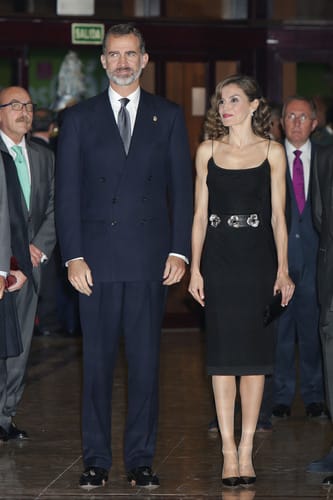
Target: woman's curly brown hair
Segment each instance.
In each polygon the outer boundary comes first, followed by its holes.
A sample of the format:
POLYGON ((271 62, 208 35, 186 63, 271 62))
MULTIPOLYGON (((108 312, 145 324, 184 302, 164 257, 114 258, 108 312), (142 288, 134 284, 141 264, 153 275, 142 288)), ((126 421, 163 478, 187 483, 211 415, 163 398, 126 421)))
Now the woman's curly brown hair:
POLYGON ((234 84, 241 88, 251 102, 258 98, 259 102, 258 107, 254 113, 252 119, 252 128, 254 133, 259 136, 265 138, 269 138, 270 120, 270 108, 265 98, 262 97, 262 93, 258 84, 254 78, 244 75, 233 75, 220 82, 217 86, 214 94, 211 99, 211 106, 206 115, 204 126, 204 134, 206 139, 216 139, 229 134, 229 128, 223 125, 219 112, 219 103, 221 99, 221 92, 224 87, 231 84, 234 84))

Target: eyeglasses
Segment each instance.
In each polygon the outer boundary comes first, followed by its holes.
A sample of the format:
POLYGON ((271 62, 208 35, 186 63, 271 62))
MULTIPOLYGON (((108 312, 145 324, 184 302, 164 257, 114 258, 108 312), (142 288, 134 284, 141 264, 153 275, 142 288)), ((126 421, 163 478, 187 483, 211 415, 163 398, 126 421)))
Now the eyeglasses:
POLYGON ((299 120, 302 123, 306 122, 307 120, 311 120, 311 118, 306 114, 297 115, 294 113, 289 113, 286 115, 286 119, 289 121, 295 122, 299 120))
POLYGON ((33 102, 28 102, 24 103, 17 101, 13 101, 8 103, 0 105, 0 108, 11 106, 11 109, 14 111, 22 111, 23 107, 25 107, 26 111, 29 112, 33 112, 35 108, 35 104, 31 103, 33 102))

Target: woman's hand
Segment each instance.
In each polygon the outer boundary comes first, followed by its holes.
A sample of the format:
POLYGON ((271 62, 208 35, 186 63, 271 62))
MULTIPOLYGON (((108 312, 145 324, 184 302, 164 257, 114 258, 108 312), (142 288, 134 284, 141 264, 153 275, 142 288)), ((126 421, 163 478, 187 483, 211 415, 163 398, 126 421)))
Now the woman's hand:
POLYGON ((282 297, 281 301, 281 305, 286 306, 287 306, 293 295, 295 289, 295 285, 289 276, 288 273, 284 272, 278 272, 276 280, 274 286, 274 294, 275 294, 279 291, 281 291, 282 297))
POLYGON ((204 301, 204 287, 203 280, 202 276, 200 272, 196 272, 191 274, 191 277, 188 289, 189 292, 196 301, 197 301, 203 308, 205 304, 204 301))

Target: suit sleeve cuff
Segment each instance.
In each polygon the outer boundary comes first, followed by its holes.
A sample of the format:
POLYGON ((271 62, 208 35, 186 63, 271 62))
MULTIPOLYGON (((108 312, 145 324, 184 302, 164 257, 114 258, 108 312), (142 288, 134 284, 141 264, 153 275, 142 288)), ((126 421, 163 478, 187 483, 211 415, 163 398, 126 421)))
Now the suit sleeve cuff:
POLYGON ((187 257, 181 254, 171 252, 171 253, 168 254, 171 256, 175 256, 180 258, 185 261, 186 264, 189 264, 189 261, 187 257))

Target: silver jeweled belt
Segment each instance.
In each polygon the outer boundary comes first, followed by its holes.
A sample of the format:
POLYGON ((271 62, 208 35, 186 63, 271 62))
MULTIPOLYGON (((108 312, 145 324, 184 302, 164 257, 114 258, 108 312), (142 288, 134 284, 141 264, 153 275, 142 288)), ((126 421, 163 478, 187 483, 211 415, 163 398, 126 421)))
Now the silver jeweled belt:
POLYGON ((237 214, 220 216, 216 214, 211 214, 209 218, 209 222, 211 226, 215 228, 219 226, 224 221, 229 227, 234 228, 248 227, 257 228, 260 223, 259 217, 257 213, 253 213, 251 214, 237 214))

